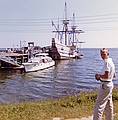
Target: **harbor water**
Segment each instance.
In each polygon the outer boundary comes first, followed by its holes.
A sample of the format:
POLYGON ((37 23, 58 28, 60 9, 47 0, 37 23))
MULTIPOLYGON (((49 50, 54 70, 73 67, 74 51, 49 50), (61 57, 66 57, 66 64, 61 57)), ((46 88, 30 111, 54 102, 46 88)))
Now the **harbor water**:
MULTIPOLYGON (((16 103, 28 101, 34 101, 47 99, 52 98, 58 98, 69 95, 74 95, 80 92, 81 91, 88 91, 93 90, 98 88, 100 83, 99 81, 96 81, 94 77, 96 73, 100 72, 103 63, 99 53, 99 49, 92 49, 88 48, 90 49, 82 49, 81 51, 84 55, 85 56, 81 59, 77 59, 65 60, 57 61, 55 66, 51 67, 51 68, 35 72, 25 73, 21 73, 20 71, 4 70, 0 70, 0 103, 16 103)), ((113 82, 116 87, 118 84, 118 79, 117 75, 118 71, 118 49, 110 49, 110 55, 112 58, 115 64, 116 68, 116 77, 113 82)))

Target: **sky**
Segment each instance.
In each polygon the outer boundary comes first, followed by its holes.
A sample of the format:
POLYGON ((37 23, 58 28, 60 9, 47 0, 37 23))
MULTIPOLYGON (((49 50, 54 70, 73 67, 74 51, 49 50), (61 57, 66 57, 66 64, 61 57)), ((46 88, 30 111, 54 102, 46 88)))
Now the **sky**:
POLYGON ((84 32, 79 35, 79 41, 86 42, 81 45, 81 47, 86 48, 100 48, 104 47, 111 48, 117 48, 118 46, 118 0, 0 0, 0 48, 15 47, 20 47, 20 43, 22 43, 21 46, 25 46, 29 42, 33 42, 36 44, 34 45, 44 46, 51 45, 51 41, 55 34, 51 32, 55 29, 52 25, 52 20, 57 23, 58 19, 60 20, 60 19, 64 18, 64 7, 65 1, 67 4, 67 15, 69 19, 72 18, 72 14, 75 13, 75 22, 77 26, 77 28, 83 30, 84 32))

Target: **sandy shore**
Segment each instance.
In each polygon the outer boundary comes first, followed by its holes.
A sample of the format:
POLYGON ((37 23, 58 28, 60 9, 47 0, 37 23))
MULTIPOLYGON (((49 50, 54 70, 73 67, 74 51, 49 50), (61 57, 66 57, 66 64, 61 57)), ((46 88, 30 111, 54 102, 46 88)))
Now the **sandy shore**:
POLYGON ((90 116, 88 117, 84 117, 80 119, 81 118, 71 118, 67 119, 56 117, 52 119, 54 120, 94 120, 92 118, 94 117, 90 116))
MULTIPOLYGON (((69 118, 67 119, 56 117, 51 120, 93 120, 93 116, 87 116, 89 117, 76 118, 69 118)), ((114 118, 116 114, 115 112, 114 116, 114 118)))
POLYGON ((90 116, 88 117, 84 117, 80 119, 79 118, 75 118, 65 119, 63 120, 94 120, 92 118, 94 117, 90 116))

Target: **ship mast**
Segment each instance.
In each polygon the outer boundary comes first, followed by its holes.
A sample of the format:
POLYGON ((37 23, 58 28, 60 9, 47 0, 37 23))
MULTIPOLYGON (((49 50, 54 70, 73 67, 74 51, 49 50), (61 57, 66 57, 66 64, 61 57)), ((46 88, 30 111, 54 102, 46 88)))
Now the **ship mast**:
POLYGON ((73 12, 73 24, 71 28, 72 30, 73 41, 72 41, 74 44, 75 40, 75 31, 77 26, 75 26, 75 14, 73 12))
POLYGON ((58 26, 56 26, 53 22, 52 20, 52 26, 54 26, 56 30, 57 31, 52 31, 58 33, 58 41, 60 38, 60 43, 63 43, 66 45, 69 45, 68 36, 68 35, 72 35, 72 39, 71 43, 73 46, 76 41, 75 38, 76 40, 76 34, 79 34, 85 32, 81 30, 77 30, 77 26, 75 26, 75 15, 73 12, 73 23, 71 27, 71 29, 70 31, 68 27, 69 21, 67 18, 67 5, 65 1, 65 7, 64 11, 65 15, 64 13, 63 26, 63 30, 59 30, 59 18, 58 21, 58 26), (63 36, 64 34, 64 41, 62 42, 63 36))
POLYGON ((65 17, 63 21, 64 28, 65 36, 65 45, 67 45, 67 38, 68 28, 69 20, 67 18, 67 6, 65 1, 65 17))

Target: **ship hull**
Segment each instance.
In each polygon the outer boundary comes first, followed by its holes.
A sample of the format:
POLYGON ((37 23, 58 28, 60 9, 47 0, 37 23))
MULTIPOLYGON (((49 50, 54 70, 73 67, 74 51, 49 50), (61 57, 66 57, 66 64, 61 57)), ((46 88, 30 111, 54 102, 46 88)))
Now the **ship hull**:
POLYGON ((53 60, 60 60, 71 59, 80 58, 80 56, 75 50, 75 46, 67 46, 57 42, 55 39, 52 39, 52 45, 49 51, 50 58, 51 56, 53 60))

